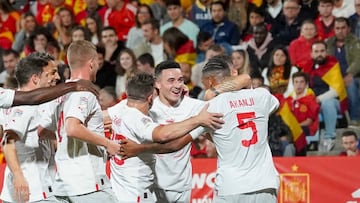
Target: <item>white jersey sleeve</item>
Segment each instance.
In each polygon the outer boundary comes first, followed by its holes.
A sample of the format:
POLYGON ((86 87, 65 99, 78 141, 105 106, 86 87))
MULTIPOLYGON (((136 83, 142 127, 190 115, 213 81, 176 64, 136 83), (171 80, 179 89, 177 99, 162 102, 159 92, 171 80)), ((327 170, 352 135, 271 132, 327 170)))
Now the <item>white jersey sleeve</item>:
POLYGON ((7 89, 0 88, 0 108, 8 108, 12 106, 14 100, 15 94, 15 90, 7 89))

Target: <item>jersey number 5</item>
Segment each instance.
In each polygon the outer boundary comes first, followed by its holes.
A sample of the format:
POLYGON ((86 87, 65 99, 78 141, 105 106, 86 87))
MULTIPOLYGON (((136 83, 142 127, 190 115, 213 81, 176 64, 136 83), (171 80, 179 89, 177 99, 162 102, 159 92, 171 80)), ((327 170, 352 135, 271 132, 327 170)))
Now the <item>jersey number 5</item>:
POLYGON ((246 121, 246 119, 250 119, 255 118, 255 113, 253 112, 244 112, 246 113, 241 113, 237 114, 238 124, 238 128, 242 129, 251 128, 253 135, 252 133, 252 138, 249 140, 242 140, 241 142, 244 147, 249 147, 249 146, 257 143, 258 141, 258 137, 256 125, 252 120, 246 121))

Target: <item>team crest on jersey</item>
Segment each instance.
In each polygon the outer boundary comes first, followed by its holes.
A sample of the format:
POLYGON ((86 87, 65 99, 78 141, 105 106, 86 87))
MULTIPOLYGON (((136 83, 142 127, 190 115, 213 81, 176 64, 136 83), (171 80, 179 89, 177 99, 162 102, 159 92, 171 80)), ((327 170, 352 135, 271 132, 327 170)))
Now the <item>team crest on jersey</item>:
POLYGON ((21 117, 23 115, 23 111, 20 109, 15 109, 14 112, 14 117, 21 117))
POLYGON ((145 125, 151 122, 151 119, 146 117, 145 117, 141 119, 142 123, 145 125))
POLYGON ((113 123, 114 125, 119 126, 121 125, 121 119, 116 117, 115 119, 114 117, 113 123))
POLYGON ((78 107, 81 111, 82 112, 86 110, 88 105, 88 98, 84 97, 80 97, 80 101, 78 107))

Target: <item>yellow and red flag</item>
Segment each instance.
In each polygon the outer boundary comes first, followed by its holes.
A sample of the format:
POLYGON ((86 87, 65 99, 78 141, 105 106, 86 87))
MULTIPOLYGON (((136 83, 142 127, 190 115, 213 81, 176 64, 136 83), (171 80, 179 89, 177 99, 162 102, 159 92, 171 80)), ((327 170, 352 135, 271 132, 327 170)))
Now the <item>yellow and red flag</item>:
POLYGON ((191 65, 191 66, 195 65, 196 61, 196 52, 192 41, 190 40, 187 41, 187 42, 178 49, 176 53, 175 60, 178 63, 187 63, 191 65))

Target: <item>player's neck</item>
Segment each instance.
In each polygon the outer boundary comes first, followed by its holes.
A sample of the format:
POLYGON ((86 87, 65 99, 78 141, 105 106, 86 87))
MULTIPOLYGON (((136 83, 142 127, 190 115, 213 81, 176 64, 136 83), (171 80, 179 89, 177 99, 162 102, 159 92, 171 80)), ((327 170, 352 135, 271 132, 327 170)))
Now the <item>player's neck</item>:
POLYGON ((167 100, 164 96, 160 95, 159 94, 159 98, 160 102, 169 107, 177 107, 181 102, 183 98, 183 96, 177 101, 175 102, 167 100))
POLYGON ((90 80, 90 76, 88 71, 76 70, 72 70, 71 72, 71 76, 70 80, 76 80, 81 79, 86 80, 90 80))
POLYGON ((149 104, 147 102, 136 100, 128 99, 127 102, 127 106, 132 107, 130 108, 135 108, 142 112, 143 114, 148 115, 149 109, 149 104))

